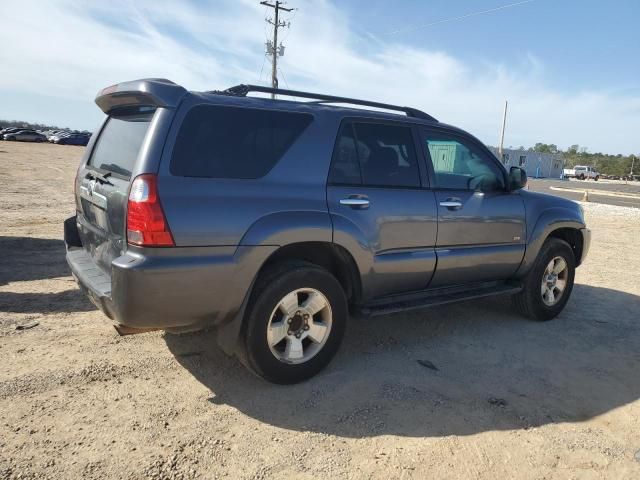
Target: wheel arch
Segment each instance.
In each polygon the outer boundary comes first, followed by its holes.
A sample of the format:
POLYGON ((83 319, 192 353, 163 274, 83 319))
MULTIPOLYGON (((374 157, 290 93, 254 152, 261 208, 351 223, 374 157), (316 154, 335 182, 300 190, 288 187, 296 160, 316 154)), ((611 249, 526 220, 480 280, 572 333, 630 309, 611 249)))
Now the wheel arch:
POLYGON ((304 262, 322 267, 334 275, 344 290, 349 304, 357 304, 362 296, 362 286, 358 268, 351 254, 344 248, 331 242, 319 241, 304 241, 287 244, 279 247, 275 250, 265 259, 257 270, 245 295, 242 304, 232 320, 218 326, 217 331, 217 343, 228 354, 241 354, 238 344, 242 333, 248 306, 253 296, 261 276, 274 269, 289 262, 304 262))
POLYGON ((582 256, 584 246, 583 237, 579 228, 566 227, 562 227, 551 231, 545 239, 552 238, 557 238, 565 241, 572 248, 577 267, 578 265, 579 267, 582 256))
POLYGON ((584 246, 581 231, 586 226, 579 214, 571 209, 558 207, 554 208, 546 209, 539 217, 534 227, 529 235, 525 254, 520 266, 515 276, 521 277, 527 274, 533 265, 545 241, 550 237, 562 239, 570 245, 574 253, 577 267, 580 263, 584 246))
POLYGON ((357 303, 361 297, 362 291, 359 272, 354 259, 346 249, 331 242, 313 241, 306 241, 293 243, 280 247, 269 256, 258 271, 256 278, 258 278, 268 270, 284 263, 297 261, 310 263, 329 271, 340 283, 350 303, 357 303))

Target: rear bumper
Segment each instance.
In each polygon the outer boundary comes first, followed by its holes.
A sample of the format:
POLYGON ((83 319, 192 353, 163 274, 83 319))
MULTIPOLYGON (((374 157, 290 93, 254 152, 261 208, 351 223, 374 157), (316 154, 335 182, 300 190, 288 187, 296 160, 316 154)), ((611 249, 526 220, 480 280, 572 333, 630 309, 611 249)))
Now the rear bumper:
POLYGON ((132 248, 111 262, 111 272, 106 272, 96 265, 87 250, 67 243, 67 247, 67 261, 79 286, 96 306, 117 324, 133 328, 153 328, 183 330, 192 330, 220 324, 233 320, 240 309, 258 269, 276 247, 183 247, 150 249, 132 248))
POLYGON ((583 228, 579 230, 581 231, 583 241, 582 246, 582 252, 581 257, 579 260, 579 264, 583 263, 589 251, 591 243, 591 230, 587 228, 583 228))

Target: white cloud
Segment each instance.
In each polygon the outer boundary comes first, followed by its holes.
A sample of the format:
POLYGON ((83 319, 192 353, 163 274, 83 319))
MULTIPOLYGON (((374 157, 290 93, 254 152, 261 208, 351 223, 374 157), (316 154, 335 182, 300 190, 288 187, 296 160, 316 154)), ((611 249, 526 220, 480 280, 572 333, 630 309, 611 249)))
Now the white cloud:
MULTIPOLYGON (((471 66, 445 52, 414 48, 401 43, 356 36, 352 29, 358 18, 348 19, 330 2, 319 0, 312 2, 289 2, 300 7, 290 31, 283 31, 288 49, 281 59, 281 85, 420 107, 442 120, 469 130, 488 143, 497 143, 504 99, 511 101, 505 143, 513 145, 529 145, 541 141, 566 146, 575 142, 592 149, 625 154, 640 151, 636 133, 640 128, 640 94, 611 91, 585 91, 565 92, 551 88, 543 60, 524 52, 520 65, 507 65, 488 59, 477 59, 471 66)), ((215 2, 208 6, 164 0, 102 2, 90 6, 78 0, 55 0, 23 3, 20 8, 3 10, 3 27, 0 32, 1 91, 46 94, 64 98, 86 99, 88 115, 77 122, 93 121, 98 109, 91 104, 98 89, 119 81, 147 77, 166 77, 194 90, 220 88, 239 83, 256 83, 263 60, 265 33, 265 8, 250 0, 215 2)), ((43 103, 43 117, 51 118, 52 114, 43 103)), ((265 63, 262 79, 267 80, 269 69, 265 63)))

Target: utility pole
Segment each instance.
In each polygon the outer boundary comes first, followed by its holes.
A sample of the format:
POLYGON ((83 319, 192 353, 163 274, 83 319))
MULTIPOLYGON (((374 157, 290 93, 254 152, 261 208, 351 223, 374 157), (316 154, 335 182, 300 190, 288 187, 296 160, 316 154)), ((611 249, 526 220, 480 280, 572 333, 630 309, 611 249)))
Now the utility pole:
POLYGON ((506 99, 505 102, 503 115, 503 119, 500 139, 499 152, 500 161, 504 163, 503 156, 503 148, 504 138, 506 123, 507 112, 508 102, 506 99))
MULTIPOLYGON (((289 25, 285 22, 279 20, 279 11, 282 10, 288 12, 295 10, 292 8, 286 8, 282 6, 285 2, 277 0, 273 4, 266 1, 261 1, 260 4, 274 9, 274 19, 266 19, 267 22, 273 25, 273 41, 268 41, 266 45, 267 49, 267 55, 270 55, 272 59, 272 88, 278 88, 277 71, 277 57, 284 55, 284 47, 281 43, 278 47, 278 29, 289 25)), ((273 92, 270 97, 275 100, 275 95, 273 92)))

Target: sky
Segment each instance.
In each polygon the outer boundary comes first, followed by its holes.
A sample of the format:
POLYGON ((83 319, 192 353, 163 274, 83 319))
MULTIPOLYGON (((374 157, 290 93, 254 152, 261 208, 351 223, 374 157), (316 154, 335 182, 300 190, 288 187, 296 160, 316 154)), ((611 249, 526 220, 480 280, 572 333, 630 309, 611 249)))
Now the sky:
MULTIPOLYGON (((419 107, 442 121, 464 128, 492 146, 498 144, 505 100, 509 100, 505 146, 531 146, 537 142, 552 143, 564 148, 577 143, 592 152, 640 154, 640 0, 425 0, 421 1, 357 0, 288 0, 287 7, 297 9, 284 17, 292 26, 280 31, 286 54, 279 58, 281 87, 419 107)), ((19 8, 3 8, 0 35, 0 117, 93 130, 103 117, 94 100, 97 90, 118 82, 147 77, 167 78, 192 90, 222 89, 241 83, 269 84, 270 67, 263 42, 272 34, 265 20, 273 11, 252 0, 112 0, 104 2, 77 0, 33 0, 21 3, 19 8)))

